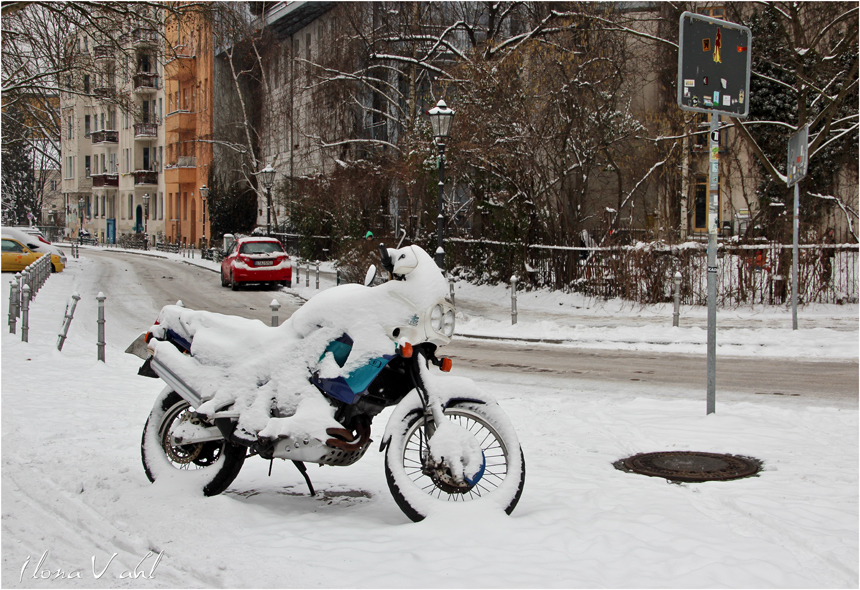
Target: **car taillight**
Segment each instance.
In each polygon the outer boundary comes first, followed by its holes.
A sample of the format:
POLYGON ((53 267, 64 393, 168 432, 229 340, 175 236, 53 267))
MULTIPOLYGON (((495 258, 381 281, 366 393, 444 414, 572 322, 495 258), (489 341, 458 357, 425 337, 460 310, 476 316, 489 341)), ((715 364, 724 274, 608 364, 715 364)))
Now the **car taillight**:
POLYGON ((51 245, 51 243, 44 238, 40 236, 37 236, 39 240, 46 244, 51 245))

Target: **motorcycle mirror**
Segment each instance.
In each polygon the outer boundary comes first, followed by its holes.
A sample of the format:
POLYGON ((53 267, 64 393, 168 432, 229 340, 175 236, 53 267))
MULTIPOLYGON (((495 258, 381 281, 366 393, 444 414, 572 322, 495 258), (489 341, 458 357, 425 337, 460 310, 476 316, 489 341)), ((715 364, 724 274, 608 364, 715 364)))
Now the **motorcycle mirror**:
POLYGON ((375 265, 371 265, 368 269, 364 281, 364 286, 371 286, 376 277, 377 270, 375 265))

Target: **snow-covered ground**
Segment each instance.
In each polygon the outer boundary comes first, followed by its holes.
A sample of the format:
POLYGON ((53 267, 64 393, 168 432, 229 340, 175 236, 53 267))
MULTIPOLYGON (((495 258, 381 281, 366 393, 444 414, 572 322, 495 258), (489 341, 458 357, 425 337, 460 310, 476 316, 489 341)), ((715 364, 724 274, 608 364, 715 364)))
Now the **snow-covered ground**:
MULTIPOLYGON (((486 371, 467 374, 496 396, 518 430, 527 463, 526 490, 512 516, 463 509, 413 524, 401 513, 386 488, 382 455, 374 450, 350 468, 308 468, 319 496, 309 497, 302 477, 289 463, 276 461, 268 478, 269 463, 252 457, 225 495, 207 499, 165 481, 150 485, 142 470, 139 449, 141 430, 161 383, 136 375, 140 360, 122 351, 137 334, 114 315, 107 327, 107 363, 96 361, 96 286, 86 273, 86 266, 70 258, 68 270, 49 279, 32 304, 29 344, 2 329, 2 586, 13 587, 858 587, 858 401, 822 405, 768 396, 754 403, 720 402, 717 413, 705 416, 702 391, 661 392, 642 384, 620 385, 486 371), (758 478, 684 485, 615 470, 612 462, 638 452, 689 450, 752 456, 765 462, 758 478), (83 296, 62 352, 55 350, 64 308, 73 290, 83 296)), ((704 353, 705 310, 683 307, 680 328, 671 328, 671 306, 634 306, 547 293, 520 293, 518 325, 510 326, 509 290, 457 284, 458 333, 495 337, 562 340, 568 345, 704 353)), ((775 358, 816 358, 858 363, 858 307, 852 306, 800 307, 800 330, 792 332, 790 310, 758 307, 719 311, 718 354, 755 354, 775 358)), ((304 273, 295 291, 306 299, 316 293, 313 271, 307 288, 304 273)), ((3 274, 2 313, 7 318, 10 274, 3 274)), ((373 439, 380 440, 387 411, 373 424, 373 439)))

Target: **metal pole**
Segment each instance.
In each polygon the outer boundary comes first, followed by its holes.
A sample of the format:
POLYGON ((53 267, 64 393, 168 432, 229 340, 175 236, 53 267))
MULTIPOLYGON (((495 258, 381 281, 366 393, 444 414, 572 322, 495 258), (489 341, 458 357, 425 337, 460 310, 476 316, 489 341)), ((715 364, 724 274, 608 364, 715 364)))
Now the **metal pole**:
POLYGON ((16 301, 15 314, 16 318, 20 318, 21 309, 21 305, 22 288, 25 283, 23 273, 20 272, 16 274, 14 279, 17 283, 17 294, 16 301))
POLYGON ((511 309, 512 325, 517 324, 517 283, 518 279, 516 275, 511 276, 511 309))
POLYGON ((310 265, 309 261, 306 261, 306 287, 309 287, 309 275, 310 265))
POLYGON ((448 279, 449 283, 449 290, 451 301, 452 304, 455 305, 455 301, 454 282, 453 277, 449 277, 448 279))
POLYGON ((19 297, 17 283, 14 279, 10 281, 10 299, 8 317, 8 322, 11 335, 16 333, 18 297, 19 297))
POLYGON ((444 156, 445 144, 438 144, 439 157, 438 202, 437 231, 437 249, 435 255, 435 259, 437 266, 444 271, 445 258, 444 245, 444 213, 443 209, 444 189, 444 156))
POLYGON ((792 281, 791 285, 792 293, 791 301, 792 307, 792 329, 797 331, 798 327, 797 307, 798 297, 798 269, 799 247, 799 183, 794 183, 794 206, 793 229, 793 244, 792 267, 792 281))
POLYGON ((708 329, 707 340, 707 401, 706 414, 715 413, 716 365, 716 305, 717 271, 716 255, 717 245, 717 235, 719 219, 719 128, 720 115, 711 113, 710 118, 709 190, 708 223, 708 249, 707 272, 708 305, 707 320, 708 329))
POLYGON ((62 332, 59 335, 57 347, 58 351, 62 351, 63 346, 74 314, 77 303, 81 298, 79 294, 75 293, 71 297, 71 301, 67 303, 62 332))
POLYGON ((281 305, 276 299, 273 299, 271 303, 270 302, 270 307, 272 311, 271 322, 271 327, 276 327, 279 325, 278 312, 281 305))
POLYGON ((105 363, 105 331, 104 326, 105 322, 104 313, 104 303, 106 296, 101 292, 99 292, 96 298, 98 302, 98 317, 97 321, 98 327, 97 333, 98 337, 97 346, 97 352, 98 358, 96 359, 105 363))
POLYGON ((680 272, 676 272, 674 276, 675 291, 674 292, 674 302, 673 323, 673 327, 679 327, 680 305, 680 287, 682 276, 680 272))
POLYGON ((316 265, 316 274, 315 278, 316 282, 315 285, 317 290, 319 290, 320 284, 320 277, 319 262, 317 262, 316 265))
POLYGON ((267 187, 267 236, 271 236, 270 218, 271 200, 271 194, 270 187, 267 187))
POLYGON ((21 327, 22 331, 22 342, 28 342, 29 322, 29 312, 30 290, 30 286, 25 284, 22 289, 22 323, 21 327))

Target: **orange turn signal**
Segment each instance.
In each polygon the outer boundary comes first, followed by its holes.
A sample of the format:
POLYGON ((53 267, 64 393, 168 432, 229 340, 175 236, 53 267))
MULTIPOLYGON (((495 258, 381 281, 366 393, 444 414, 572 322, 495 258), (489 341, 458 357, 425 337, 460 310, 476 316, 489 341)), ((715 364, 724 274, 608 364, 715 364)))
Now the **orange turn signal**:
POLYGON ((400 348, 400 355, 405 358, 411 358, 413 354, 413 348, 410 343, 406 342, 400 348))
POLYGON ((450 372, 453 364, 451 359, 444 356, 441 360, 441 370, 444 372, 450 372))

